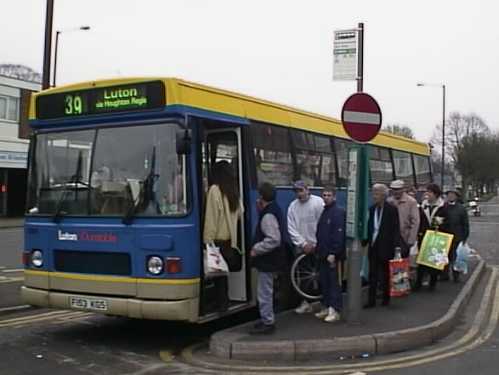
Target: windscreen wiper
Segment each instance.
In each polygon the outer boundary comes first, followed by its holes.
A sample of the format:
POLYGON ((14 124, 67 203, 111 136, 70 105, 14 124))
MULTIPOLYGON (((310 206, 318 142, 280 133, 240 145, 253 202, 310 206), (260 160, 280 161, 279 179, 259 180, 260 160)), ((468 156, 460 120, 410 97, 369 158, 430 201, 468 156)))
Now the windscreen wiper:
POLYGON ((156 181, 160 175, 155 173, 156 157, 156 146, 153 146, 151 158, 151 164, 150 169, 148 174, 141 185, 137 200, 135 202, 132 197, 130 206, 122 220, 123 224, 130 225, 139 207, 141 206, 148 210, 150 204, 156 201, 156 195, 154 191, 154 185, 156 181), (141 198, 143 195, 142 201, 141 203, 141 198))
MULTIPOLYGON (((61 217, 67 214, 62 210, 63 204, 66 200, 66 196, 68 191, 68 184, 74 184, 77 192, 78 184, 81 184, 89 188, 90 185, 82 181, 82 175, 81 175, 83 159, 81 150, 78 155, 76 170, 75 174, 67 181, 63 183, 64 188, 60 197, 57 203, 55 212, 53 216, 53 222, 60 222, 61 217)), ((74 198, 77 199, 77 196, 74 198)))

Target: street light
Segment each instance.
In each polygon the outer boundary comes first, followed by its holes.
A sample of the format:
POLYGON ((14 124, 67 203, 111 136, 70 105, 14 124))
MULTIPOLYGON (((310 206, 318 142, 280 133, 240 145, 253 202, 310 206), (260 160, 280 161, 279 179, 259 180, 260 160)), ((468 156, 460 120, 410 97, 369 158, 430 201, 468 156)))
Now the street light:
POLYGON ((90 26, 79 26, 81 27, 65 29, 56 31, 55 49, 54 60, 54 68, 53 81, 52 86, 55 87, 56 85, 57 63, 58 51, 58 43, 59 35, 63 32, 64 32, 85 31, 90 30, 90 26))
POLYGON ((443 100, 442 101, 443 104, 442 109, 442 144, 441 167, 441 188, 444 189, 444 174, 445 164, 444 166, 445 160, 445 117, 446 95, 446 88, 445 84, 433 84, 421 83, 417 83, 418 88, 419 87, 441 87, 442 89, 443 100))

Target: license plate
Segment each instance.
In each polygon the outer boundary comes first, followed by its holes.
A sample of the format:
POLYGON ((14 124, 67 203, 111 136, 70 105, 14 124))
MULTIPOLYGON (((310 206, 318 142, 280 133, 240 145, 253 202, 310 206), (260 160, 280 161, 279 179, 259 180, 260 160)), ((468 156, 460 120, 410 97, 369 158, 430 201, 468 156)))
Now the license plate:
POLYGON ((87 298, 79 297, 70 297, 70 304, 71 308, 87 310, 102 311, 108 311, 108 305, 106 300, 100 299, 87 298))

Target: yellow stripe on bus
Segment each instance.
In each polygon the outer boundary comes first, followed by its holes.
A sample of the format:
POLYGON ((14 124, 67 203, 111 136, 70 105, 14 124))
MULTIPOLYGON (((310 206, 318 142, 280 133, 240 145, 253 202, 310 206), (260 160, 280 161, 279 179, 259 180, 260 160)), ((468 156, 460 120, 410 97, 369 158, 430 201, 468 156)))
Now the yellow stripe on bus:
POLYGON ((35 276, 40 276, 73 280, 81 280, 105 282, 126 283, 151 284, 168 285, 190 285, 199 283, 200 279, 199 278, 183 279, 158 279, 136 278, 113 276, 81 275, 83 274, 72 274, 56 272, 52 272, 32 270, 24 270, 25 274, 35 276))
MULTIPOLYGON (((36 119, 35 103, 38 96, 57 93, 101 87, 159 80, 165 84, 167 105, 181 105, 268 123, 292 128, 301 129, 341 138, 348 139, 347 135, 344 131, 340 120, 260 99, 254 98, 249 96, 207 86, 174 78, 164 78, 153 77, 149 78, 138 78, 118 79, 94 81, 68 85, 47 90, 33 95, 31 99, 29 120, 36 119)), ((428 144, 384 132, 380 132, 371 143, 376 145, 427 156, 430 155, 430 149, 428 144)))

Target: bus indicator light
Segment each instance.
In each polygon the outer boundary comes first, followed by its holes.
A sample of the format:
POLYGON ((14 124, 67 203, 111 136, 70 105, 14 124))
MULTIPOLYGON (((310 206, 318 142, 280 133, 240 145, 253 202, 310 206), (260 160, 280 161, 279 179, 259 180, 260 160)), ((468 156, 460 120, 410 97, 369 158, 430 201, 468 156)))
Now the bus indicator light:
POLYGON ((181 258, 179 257, 167 257, 166 262, 166 269, 167 273, 171 274, 178 273, 182 272, 182 267, 181 258))

